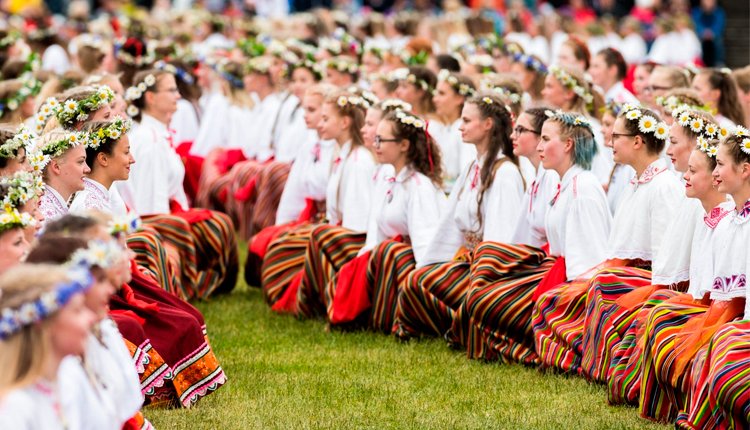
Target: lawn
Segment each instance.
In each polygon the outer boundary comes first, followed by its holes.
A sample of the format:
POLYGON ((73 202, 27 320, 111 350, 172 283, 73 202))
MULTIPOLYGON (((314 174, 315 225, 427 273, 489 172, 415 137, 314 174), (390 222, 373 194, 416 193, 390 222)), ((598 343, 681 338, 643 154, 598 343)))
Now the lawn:
POLYGON ((383 429, 549 429, 556 428, 597 429, 666 429, 639 418, 636 408, 607 407, 605 389, 575 377, 538 373, 535 369, 466 360, 464 353, 450 350, 440 339, 427 339, 404 343, 387 336, 366 332, 346 333, 326 332, 324 321, 300 321, 291 316, 274 314, 265 304, 260 290, 248 287, 242 282, 233 293, 197 305, 205 316, 213 348, 229 379, 228 383, 190 409, 159 410, 146 408, 145 414, 158 429, 383 429))

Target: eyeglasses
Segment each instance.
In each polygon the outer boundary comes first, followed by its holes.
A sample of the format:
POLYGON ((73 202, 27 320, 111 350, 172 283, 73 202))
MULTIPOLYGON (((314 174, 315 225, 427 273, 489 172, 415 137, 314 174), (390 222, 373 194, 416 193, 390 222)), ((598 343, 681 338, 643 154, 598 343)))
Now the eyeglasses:
POLYGON ((612 133, 611 141, 615 141, 618 137, 628 136, 626 137, 634 137, 638 135, 634 134, 624 134, 612 132, 612 133))
POLYGON ((156 93, 163 92, 178 93, 179 91, 179 89, 175 87, 174 88, 170 88, 153 91, 156 93))
POLYGON ((655 91, 668 91, 672 89, 672 87, 652 86, 647 86, 644 90, 644 92, 648 93, 652 93, 655 91))
POLYGON ((383 139, 378 136, 375 136, 374 139, 374 145, 377 147, 379 147, 381 143, 386 142, 397 142, 401 140, 399 139, 383 139))
POLYGON ((520 135, 526 132, 530 132, 537 135, 541 135, 541 133, 524 127, 525 126, 518 125, 512 130, 518 135, 520 135))

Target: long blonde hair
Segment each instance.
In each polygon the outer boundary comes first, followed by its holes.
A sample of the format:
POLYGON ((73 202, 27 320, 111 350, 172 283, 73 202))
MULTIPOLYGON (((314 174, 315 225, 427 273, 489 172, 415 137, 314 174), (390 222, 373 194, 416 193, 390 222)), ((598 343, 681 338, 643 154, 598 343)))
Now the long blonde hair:
MULTIPOLYGON (((45 365, 51 354, 49 331, 50 322, 55 314, 38 324, 29 324, 0 342, 0 366, 3 370, 0 374, 0 399, 13 390, 25 387, 32 383, 42 375, 45 365)), ((52 290, 59 283, 67 279, 66 270, 59 265, 37 264, 23 264, 11 268, 0 277, 0 309, 18 309, 22 304, 38 300, 43 294, 52 290)))

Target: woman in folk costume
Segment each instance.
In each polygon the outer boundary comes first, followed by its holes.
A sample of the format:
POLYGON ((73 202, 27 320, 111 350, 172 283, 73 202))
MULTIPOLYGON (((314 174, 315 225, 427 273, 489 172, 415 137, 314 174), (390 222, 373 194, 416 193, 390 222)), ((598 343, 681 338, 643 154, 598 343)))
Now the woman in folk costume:
POLYGON ((513 228, 520 214, 524 183, 510 137, 512 130, 511 114, 501 99, 494 94, 470 97, 463 109, 461 131, 465 142, 476 146, 478 157, 464 168, 449 199, 438 228, 439 234, 435 235, 419 265, 403 285, 399 295, 394 332, 402 339, 421 334, 444 335, 451 326, 455 315, 468 293, 471 256, 476 247, 483 239, 501 242, 509 242, 514 234, 513 228))
MULTIPOLYGON (((60 386, 57 373, 67 355, 81 356, 85 351, 89 334, 95 322, 95 314, 86 307, 84 294, 95 282, 87 268, 69 269, 51 265, 21 265, 5 270, 0 280, 0 307, 3 315, 0 333, 0 361, 4 370, 0 379, 0 427, 5 428, 25 428, 59 430, 68 428, 70 411, 63 407, 63 396, 89 406, 87 421, 93 428, 116 429, 110 417, 106 414, 96 398, 87 397, 85 388, 77 384, 73 386, 60 386), (31 318, 27 317, 29 308, 36 310, 31 318)), ((87 378, 81 365, 66 370, 78 372, 83 381, 87 378)))
MULTIPOLYGON (((629 183, 635 172, 631 166, 623 164, 615 163, 611 173, 609 182, 605 189, 608 198, 610 210, 614 214, 621 195, 629 183)), ((612 138, 612 134, 617 117, 622 107, 621 104, 614 102, 608 102, 602 114, 602 130, 605 141, 609 144, 612 138)))
POLYGON ((692 87, 700 96, 716 113, 716 118, 719 122, 720 126, 728 129, 735 126, 744 124, 746 117, 745 109, 740 100, 739 92, 737 83, 731 72, 727 67, 722 69, 704 69, 697 73, 692 82, 692 87))
POLYGON ((472 160, 476 158, 476 150, 474 146, 463 142, 460 130, 462 109, 467 98, 476 95, 475 84, 468 76, 457 73, 452 73, 444 69, 438 73, 438 82, 432 99, 436 110, 435 114, 443 118, 444 124, 434 120, 428 124, 428 132, 439 146, 445 166, 445 181, 449 193, 462 168, 472 160))
POLYGON ((560 180, 557 171, 545 169, 541 161, 541 154, 537 149, 541 138, 543 125, 548 118, 543 108, 531 108, 520 115, 511 136, 514 155, 527 157, 537 170, 535 179, 527 189, 521 204, 521 211, 512 238, 506 243, 484 241, 477 247, 472 264, 469 292, 453 323, 448 338, 453 344, 466 346, 469 358, 497 359, 504 362, 538 363, 531 326, 531 314, 534 302, 533 295, 541 280, 554 264, 555 258, 549 255, 546 221, 547 214, 557 193, 560 180))
POLYGON ((750 156, 744 151, 743 141, 749 137, 746 129, 739 128, 722 139, 716 154, 717 165, 713 173, 719 192, 730 195, 735 205, 734 219, 725 238, 709 256, 701 255, 702 264, 712 264, 713 272, 705 279, 699 279, 696 289, 655 306, 649 314, 646 322, 643 360, 643 379, 641 387, 640 412, 643 417, 659 421, 673 420, 679 410, 685 408, 687 397, 696 378, 690 373, 693 362, 700 368, 698 362, 705 359, 705 349, 711 338, 721 326, 737 318, 742 318, 745 310, 746 286, 745 277, 748 267, 747 243, 750 235, 747 222, 750 196, 750 156))
POLYGON ((26 76, 18 79, 11 79, 0 82, 0 103, 2 103, 2 108, 0 111, 0 123, 6 123, 11 125, 15 125, 33 116, 35 98, 39 93, 43 84, 30 76, 26 76))
MULTIPOLYGON (((126 260, 123 248, 106 236, 107 242, 93 241, 89 243, 80 238, 44 237, 30 254, 30 262, 58 264, 69 267, 80 267, 90 271, 95 283, 84 293, 86 307, 95 314, 95 323, 83 354, 67 358, 63 362, 58 373, 60 387, 79 386, 89 397, 98 399, 100 412, 106 414, 110 420, 110 428, 120 429, 132 419, 132 424, 139 420, 139 427, 144 423, 140 411, 143 401, 139 378, 124 339, 118 330, 117 324, 109 318, 108 309, 109 298, 116 290, 111 281, 110 273, 121 271, 126 260), (76 367, 83 368, 85 377, 81 378, 81 373, 76 371, 76 367)), ((87 423, 88 409, 93 406, 82 402, 80 396, 65 396, 61 399, 62 407, 68 413, 66 417, 71 428, 92 429, 96 427, 87 423)))
POLYGON ((600 108, 605 106, 601 94, 586 81, 583 71, 574 67, 566 66, 551 66, 545 80, 545 87, 542 93, 545 101, 553 106, 566 112, 571 112, 584 115, 592 127, 598 148, 591 171, 599 178, 602 185, 607 185, 614 164, 611 149, 606 148, 599 120, 601 116, 600 108))
MULTIPOLYGON (((666 163, 659 155, 668 137, 669 129, 664 122, 658 122, 658 115, 650 110, 632 105, 623 105, 613 129, 611 143, 615 162, 630 165, 636 173, 620 199, 609 238, 606 254, 607 260, 601 267, 589 268, 570 285, 565 285, 541 296, 535 311, 535 339, 542 366, 556 368, 593 377, 598 376, 586 373, 590 368, 581 369, 581 357, 601 348, 598 337, 591 339, 597 327, 592 327, 590 321, 598 319, 599 304, 621 290, 606 290, 610 283, 619 286, 627 283, 635 276, 648 276, 653 261, 658 255, 665 228, 684 195, 679 181, 668 171, 666 163)), ((633 287, 641 287, 643 281, 638 280, 633 287)))
MULTIPOLYGON (((641 386, 643 343, 636 341, 650 311, 655 305, 671 297, 671 290, 683 292, 688 289, 692 262, 691 253, 697 228, 705 217, 706 211, 698 199, 690 198, 682 201, 666 228, 661 245, 661 250, 652 263, 652 271, 649 279, 646 273, 641 281, 645 284, 637 288, 623 288, 623 296, 608 304, 609 308, 601 317, 603 327, 601 336, 609 345, 602 351, 599 360, 601 370, 608 369, 605 374, 600 374, 599 378, 607 380, 609 402, 613 404, 625 403, 637 404, 641 386)), ((689 169, 689 160, 697 141, 710 141, 711 135, 706 135, 705 130, 712 131, 715 137, 718 126, 710 114, 700 111, 691 110, 687 106, 673 109, 673 124, 670 130, 670 141, 666 152, 678 172, 686 173, 689 169)), ((635 276, 630 280, 636 282, 635 276)))
POLYGON ((366 240, 355 259, 342 266, 340 271, 327 283, 325 295, 329 321, 332 325, 358 323, 375 330, 390 334, 394 322, 399 286, 427 254, 429 243, 436 234, 441 214, 447 202, 442 186, 443 181, 440 150, 426 131, 426 122, 406 112, 400 111, 387 114, 379 123, 375 137, 376 151, 380 164, 394 166, 393 175, 380 175, 376 182, 366 240))
POLYGON ((542 92, 545 86, 545 82, 548 71, 547 66, 536 56, 517 53, 512 55, 511 71, 522 86, 524 92, 523 97, 526 101, 525 103, 527 107, 537 107, 544 103, 542 92))
POLYGON ((636 97, 628 90, 624 86, 622 81, 626 78, 628 65, 619 51, 613 48, 607 48, 597 53, 592 59, 589 70, 594 84, 599 86, 604 92, 604 98, 606 102, 614 102, 619 104, 634 103, 638 103, 636 97))
POLYGON ((253 91, 253 88, 245 84, 245 70, 240 62, 222 59, 206 72, 220 89, 208 97, 205 112, 201 120, 200 128, 190 149, 190 157, 204 157, 197 195, 195 201, 196 206, 222 211, 225 207, 230 178, 227 173, 235 163, 245 159, 240 148, 245 140, 252 139, 253 128, 258 113, 251 92, 258 94, 261 98, 260 105, 272 92, 272 86, 267 86, 268 95, 263 91, 253 91))
POLYGON ((32 168, 29 162, 30 152, 34 145, 36 140, 36 135, 32 133, 25 125, 21 124, 17 129, 13 127, 6 127, 0 128, 0 177, 9 177, 20 171, 32 172, 32 168))
MULTIPOLYGON (((131 122, 116 116, 113 121, 95 121, 85 124, 82 129, 91 137, 86 150, 87 154, 86 161, 91 171, 84 180, 84 190, 78 191, 70 205, 69 213, 78 213, 89 210, 96 210, 114 214, 113 200, 118 198, 112 196, 113 190, 112 185, 117 181, 124 181, 129 178, 131 166, 135 161, 130 150, 131 146, 127 134, 130 130, 131 122)), ((147 228, 128 236, 128 245, 136 254, 136 263, 154 277, 165 290, 177 295, 185 295, 179 278, 181 269, 179 252, 171 247, 171 256, 167 250, 168 244, 162 244, 162 236, 154 228, 147 228)))
MULTIPOLYGON (((325 216, 325 194, 334 154, 340 148, 334 139, 324 140, 318 136, 317 127, 319 123, 325 98, 337 91, 335 87, 325 84, 317 84, 307 89, 302 97, 305 121, 307 128, 306 139, 291 167, 288 179, 281 196, 274 226, 266 227, 249 240, 244 274, 247 285, 260 286, 261 267, 269 244, 283 233, 296 229, 307 223, 315 222, 325 216)), ((376 110, 370 108, 368 115, 376 110)))
POLYGON ((370 209, 373 178, 375 171, 375 162, 372 152, 364 146, 361 130, 364 120, 367 102, 346 92, 330 94, 323 105, 318 129, 321 139, 334 139, 340 149, 334 152, 334 159, 326 189, 326 212, 327 226, 304 225, 281 236, 269 245, 263 264, 261 279, 265 295, 273 310, 299 313, 299 306, 304 315, 316 313, 325 315, 324 293, 325 283, 310 284, 328 275, 354 256, 364 243, 370 209), (320 244, 327 246, 337 246, 336 261, 326 261, 326 272, 307 273, 307 268, 315 264, 318 250, 309 250, 310 246, 320 244), (324 241, 326 233, 331 233, 330 241, 324 241), (315 308, 307 307, 308 303, 314 304, 315 308), (301 284, 303 280, 307 281, 303 288, 301 284))
POLYGON ((183 258, 191 258, 190 251, 195 250, 196 260, 183 261, 183 267, 195 264, 195 272, 183 273, 183 290, 189 295, 183 298, 206 298, 214 292, 227 292, 234 288, 238 269, 238 254, 233 224, 226 215, 208 210, 189 209, 183 186, 184 166, 170 142, 169 121, 176 108, 176 102, 180 98, 174 75, 164 70, 153 69, 140 72, 134 76, 135 86, 128 89, 129 99, 136 110, 134 120, 139 121, 139 126, 130 134, 131 150, 137 162, 132 165, 130 179, 117 184, 118 190, 128 208, 141 216, 167 240, 177 246, 186 248, 183 258))
POLYGON ((2 200, 6 211, 11 210, 16 210, 31 221, 29 226, 24 229, 25 238, 29 244, 33 244, 42 227, 42 223, 46 221, 39 208, 39 201, 45 190, 43 183, 41 178, 31 173, 23 171, 19 171, 10 177, 4 177, 0 178, 0 183, 4 184, 8 186, 8 193, 2 200))

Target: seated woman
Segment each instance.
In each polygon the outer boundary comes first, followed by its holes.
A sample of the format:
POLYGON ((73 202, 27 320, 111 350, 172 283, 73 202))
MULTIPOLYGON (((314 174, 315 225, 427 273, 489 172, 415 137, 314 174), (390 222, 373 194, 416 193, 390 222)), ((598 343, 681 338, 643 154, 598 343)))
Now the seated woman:
MULTIPOLYGON (((205 323, 200 312, 189 304, 160 289, 149 276, 142 274, 130 265, 130 261, 127 257, 116 270, 107 274, 119 290, 109 297, 112 315, 125 339, 130 342, 131 355, 149 357, 139 369, 142 392, 152 404, 169 405, 180 404, 187 408, 224 384, 226 377, 208 342, 205 323), (133 319, 137 321, 136 325, 131 324, 133 319)), ((123 247, 123 232, 111 230, 112 219, 101 213, 91 213, 91 217, 69 215, 49 225, 43 237, 65 235, 89 240, 108 241, 117 239, 123 247)), ((30 259, 38 252, 40 258, 50 258, 65 259, 65 255, 55 254, 56 246, 48 246, 43 253, 41 243, 37 251, 32 252, 30 259)), ((52 238, 45 243, 52 244, 52 238)))
MULTIPOLYGON (((334 237, 338 237, 341 248, 334 256, 344 261, 327 262, 328 267, 337 267, 354 257, 364 243, 368 217, 371 203, 372 179, 375 172, 375 162, 372 152, 364 146, 361 130, 365 118, 366 103, 363 99, 346 92, 330 94, 322 106, 321 119, 318 128, 320 138, 335 141, 341 148, 335 156, 326 189, 326 215, 329 225, 305 225, 282 235, 268 246, 261 273, 262 287, 267 300, 274 310, 300 314, 296 303, 304 306, 312 300, 318 306, 315 310, 306 308, 301 312, 316 312, 320 315, 326 314, 323 296, 325 284, 310 285, 310 280, 315 281, 330 273, 310 273, 318 278, 308 278, 306 289, 300 287, 308 265, 306 256, 310 244, 319 243, 312 235, 330 231, 334 237), (311 291, 315 291, 316 297, 308 300, 311 291)), ((310 251, 311 259, 317 254, 310 251)))
MULTIPOLYGON (((607 245, 607 260, 602 267, 588 268, 585 275, 579 276, 572 285, 565 285, 541 296, 537 306, 543 310, 535 324, 535 338, 542 365, 597 378, 598 374, 593 362, 584 361, 585 368, 581 367, 581 358, 592 353, 601 354, 601 338, 595 337, 599 322, 599 312, 604 312, 609 300, 620 291, 608 286, 627 284, 634 274, 648 276, 652 262, 658 255, 666 225, 684 196, 681 183, 668 171, 666 163, 659 155, 668 137, 669 128, 662 122, 658 122, 658 115, 650 110, 624 104, 614 125, 611 143, 615 162, 630 165, 637 173, 620 198, 607 245), (633 217, 634 212, 640 216, 633 217)), ((638 280, 632 287, 642 287, 644 281, 638 280)))
POLYGON ((45 188, 42 182, 41 178, 31 173, 23 171, 18 171, 11 177, 4 177, 0 178, 0 184, 7 185, 7 196, 3 199, 6 206, 6 210, 16 210, 29 220, 29 226, 24 229, 25 240, 30 244, 34 243, 36 237, 40 232, 45 219, 39 208, 39 204, 40 198, 44 193, 45 188))
POLYGON ((140 161, 132 165, 129 179, 116 185, 125 204, 176 246, 194 247, 195 255, 190 255, 189 249, 182 257, 188 259, 182 267, 191 266, 197 270, 183 275, 183 289, 189 298, 208 298, 213 292, 229 292, 235 287, 238 268, 238 253, 233 224, 226 215, 208 210, 194 210, 189 208, 183 186, 184 166, 179 156, 171 145, 168 126, 179 96, 174 76, 166 70, 153 69, 140 72, 133 78, 137 85, 128 89, 129 100, 136 109, 134 118, 140 124, 129 136, 133 157, 140 161), (165 217, 160 214, 172 214, 165 217))
POLYGON ((527 189, 521 204, 522 212, 518 219, 513 236, 508 243, 484 241, 478 246, 472 263, 469 293, 460 311, 462 318, 455 318, 450 337, 455 344, 466 346, 468 358, 496 359, 505 362, 538 363, 534 347, 531 325, 532 297, 539 283, 556 261, 547 252, 549 248, 545 222, 550 203, 557 193, 560 180, 556 171, 544 169, 538 149, 544 122, 548 119, 544 108, 533 108, 527 110, 519 116, 512 135, 514 155, 527 157, 536 169, 536 177, 527 189))
MULTIPOLYGON (((86 269, 71 270, 51 265, 20 265, 6 270, 0 278, 0 306, 3 316, 0 334, 0 358, 4 366, 0 395, 0 425, 4 428, 41 428, 53 430, 62 430, 68 427, 66 416, 68 412, 60 407, 63 391, 66 397, 87 403, 92 408, 89 412, 88 421, 92 427, 106 429, 114 427, 96 402, 88 403, 88 399, 79 397, 78 387, 64 387, 58 385, 58 369, 67 355, 83 355, 89 335, 95 322, 95 314, 86 307, 83 293, 95 282, 86 269), (32 307, 43 309, 32 318, 21 317, 22 310, 32 307)), ((82 366, 75 368, 85 380, 82 366)), ((2 236, 7 235, 12 229, 2 231, 2 236)))
POLYGON ((19 171, 24 171, 31 172, 32 170, 29 160, 29 151, 34 145, 37 137, 22 123, 18 129, 6 126, 0 129, 0 177, 9 177, 19 171))
POLYGON ((520 214, 524 183, 510 137, 512 126, 511 114, 501 99, 495 95, 482 95, 469 98, 463 109, 461 130, 464 142, 476 146, 478 157, 464 168, 455 185, 441 218, 437 234, 431 240, 426 253, 416 270, 407 279, 400 290, 393 332, 402 338, 426 334, 442 336, 447 332, 469 289, 469 281, 471 254, 482 240, 509 242, 514 232, 513 228, 520 214))
POLYGON ((422 120, 402 111, 387 114, 379 123, 375 140, 375 150, 381 165, 391 165, 394 169, 394 175, 380 175, 376 183, 365 245, 360 250, 357 258, 343 265, 339 273, 327 283, 325 296, 329 322, 333 325, 357 322, 375 330, 389 334, 393 326, 399 286, 422 260, 428 251, 428 246, 434 235, 438 234, 437 227, 446 199, 442 186, 443 181, 440 150, 426 131, 426 123, 422 120))
POLYGON ((640 408, 641 416, 658 421, 671 421, 684 406, 691 386, 691 365, 701 349, 706 347, 711 337, 722 325, 742 316, 745 309, 746 286, 744 281, 748 266, 748 253, 746 245, 750 237, 747 220, 750 196, 750 184, 744 171, 750 164, 750 158, 742 142, 747 139, 747 131, 739 127, 738 134, 732 133, 720 142, 716 156, 716 167, 713 174, 719 192, 730 195, 735 205, 735 216, 730 224, 724 240, 720 242, 718 248, 701 255, 701 264, 707 264, 714 269, 706 279, 699 279, 692 294, 683 294, 655 306, 648 315, 644 333, 643 376, 641 388, 640 408))

